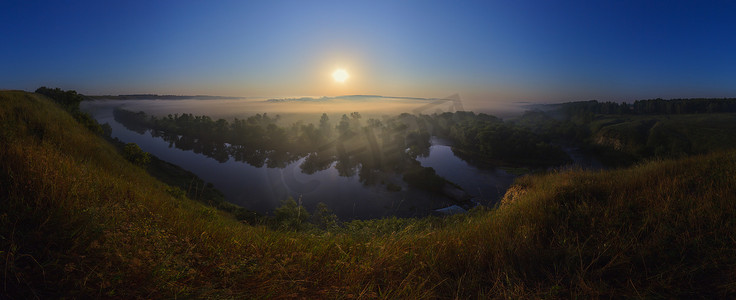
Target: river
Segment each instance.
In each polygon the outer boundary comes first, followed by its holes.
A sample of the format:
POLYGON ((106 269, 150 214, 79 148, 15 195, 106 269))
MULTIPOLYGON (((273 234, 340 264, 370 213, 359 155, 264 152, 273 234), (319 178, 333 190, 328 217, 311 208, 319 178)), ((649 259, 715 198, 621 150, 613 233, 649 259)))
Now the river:
MULTIPOLYGON (((154 137, 147 131, 140 133, 129 130, 113 118, 113 109, 128 101, 89 101, 82 103, 82 110, 91 113, 100 124, 109 123, 112 129, 112 136, 126 143, 136 143, 144 150, 166 161, 177 165, 193 173, 223 192, 227 201, 264 214, 271 213, 287 196, 299 200, 311 212, 319 202, 324 202, 341 220, 378 218, 390 216, 408 217, 425 216, 440 208, 451 206, 455 202, 444 196, 409 187, 398 174, 388 174, 384 180, 400 187, 401 191, 390 191, 385 184, 366 185, 360 182, 357 174, 349 177, 340 176, 334 166, 311 174, 302 173, 300 167, 305 157, 280 168, 256 167, 231 158, 222 163, 205 155, 179 149, 159 137, 154 137)), ((473 197, 473 201, 490 206, 499 200, 516 177, 500 169, 480 169, 455 156, 449 142, 433 137, 428 156, 416 159, 424 166, 434 168, 437 174, 458 185, 473 197)))

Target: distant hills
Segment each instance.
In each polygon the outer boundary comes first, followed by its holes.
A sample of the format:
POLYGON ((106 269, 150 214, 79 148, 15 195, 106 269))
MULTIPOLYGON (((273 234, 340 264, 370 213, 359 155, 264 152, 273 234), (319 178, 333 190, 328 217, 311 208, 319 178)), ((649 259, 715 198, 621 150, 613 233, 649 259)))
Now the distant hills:
POLYGON ((344 95, 342 96, 336 96, 330 97, 326 96, 318 97, 310 97, 278 98, 272 98, 264 101, 269 102, 322 102, 336 100, 365 101, 368 100, 401 100, 424 101, 428 101, 445 100, 447 99, 435 98, 407 97, 395 96, 366 95, 344 95))
MULTIPOLYGON (((427 101, 448 100, 441 98, 430 98, 412 97, 392 96, 370 95, 344 95, 340 96, 313 96, 297 97, 275 98, 270 98, 263 101, 272 103, 287 102, 322 102, 336 100, 343 100, 358 101, 375 100, 379 99, 384 100, 399 100, 422 101, 427 101)), ((86 96, 87 98, 97 100, 189 100, 193 99, 198 100, 212 100, 235 99, 243 99, 251 97, 220 96, 202 95, 169 95, 147 94, 124 94, 120 95, 98 95, 86 96)))
POLYGON ((111 100, 182 100, 186 99, 207 100, 235 99, 243 99, 244 97, 219 96, 199 95, 169 95, 147 94, 127 94, 125 95, 101 95, 87 96, 88 98, 98 100, 106 99, 111 100))

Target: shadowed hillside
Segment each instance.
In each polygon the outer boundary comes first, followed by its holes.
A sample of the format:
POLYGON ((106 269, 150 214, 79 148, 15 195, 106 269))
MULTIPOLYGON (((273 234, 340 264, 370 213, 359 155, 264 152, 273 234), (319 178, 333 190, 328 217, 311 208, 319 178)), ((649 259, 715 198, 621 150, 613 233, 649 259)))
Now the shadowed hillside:
POLYGON ((228 214, 172 193, 170 188, 123 158, 113 146, 77 121, 59 106, 42 95, 4 90, 0 94, 0 258, 0 296, 20 299, 69 297, 138 298, 208 297, 213 298, 532 298, 612 297, 679 298, 696 297, 733 298, 736 290, 736 151, 722 152, 676 160, 653 161, 626 169, 599 172, 571 171, 521 177, 498 208, 444 218, 356 220, 328 230, 290 231, 243 224, 228 214))

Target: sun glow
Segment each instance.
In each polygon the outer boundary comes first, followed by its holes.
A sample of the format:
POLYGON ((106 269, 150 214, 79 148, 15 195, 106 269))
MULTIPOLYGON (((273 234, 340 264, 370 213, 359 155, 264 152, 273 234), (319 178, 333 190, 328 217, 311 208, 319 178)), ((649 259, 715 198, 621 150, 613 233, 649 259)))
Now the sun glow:
POLYGON ((342 69, 336 69, 332 74, 333 79, 337 82, 342 83, 344 83, 349 77, 349 75, 346 70, 342 69))

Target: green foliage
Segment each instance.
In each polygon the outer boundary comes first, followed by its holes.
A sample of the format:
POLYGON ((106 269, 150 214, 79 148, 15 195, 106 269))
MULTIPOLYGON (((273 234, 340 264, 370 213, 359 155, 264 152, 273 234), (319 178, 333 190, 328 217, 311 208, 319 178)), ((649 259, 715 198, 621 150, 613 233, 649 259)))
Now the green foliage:
POLYGON ((512 122, 545 138, 562 144, 579 146, 609 166, 627 166, 639 161, 654 158, 669 158, 708 153, 715 150, 736 148, 736 137, 725 133, 736 130, 733 113, 717 113, 736 111, 736 99, 678 99, 670 100, 655 99, 636 101, 633 105, 593 101, 565 103, 548 106, 552 110, 542 111, 529 111, 512 122))
POLYGON ((599 102, 595 100, 576 102, 571 102, 554 105, 557 110, 565 114, 570 118, 596 115, 600 114, 607 115, 634 114, 640 115, 645 114, 655 115, 660 114, 686 114, 709 113, 732 113, 736 112, 736 98, 703 98, 675 99, 665 100, 657 97, 657 99, 637 100, 632 104, 611 102, 599 102))
POLYGON ((403 175, 403 180, 412 186, 427 190, 438 193, 442 192, 442 190, 446 183, 446 180, 442 177, 436 174, 435 170, 430 167, 423 167, 417 164, 407 170, 403 175))
POLYGON ((106 123, 107 124, 100 125, 92 116, 87 113, 76 111, 71 114, 80 124, 88 129, 94 133, 98 135, 105 136, 109 136, 111 133, 111 129, 110 125, 106 123))
POLYGON ((516 125, 526 129, 549 140, 561 141, 565 143, 572 144, 578 143, 586 140, 590 135, 590 130, 587 125, 592 119, 593 115, 577 116, 579 117, 566 119, 553 117, 554 113, 547 113, 540 111, 526 111, 523 115, 512 121, 516 125))
POLYGON ((320 119, 319 124, 319 128, 321 135, 322 136, 328 138, 332 136, 332 127, 330 123, 329 118, 326 113, 323 113, 320 119))
POLYGON ((517 126, 513 123, 506 123, 497 118, 482 114, 476 115, 471 112, 458 112, 456 113, 446 113, 434 116, 433 123, 440 128, 435 128, 435 132, 439 134, 444 132, 445 136, 456 143, 456 147, 465 152, 473 154, 486 160, 516 164, 539 166, 555 166, 569 162, 570 158, 558 147, 550 144, 549 141, 523 127, 517 126))
POLYGON ((300 202, 299 205, 291 196, 289 198, 283 201, 281 206, 275 209, 274 213, 278 228, 285 230, 302 230, 308 228, 309 226, 308 220, 310 219, 310 215, 300 202))
POLYGON ((84 97, 80 94, 73 90, 64 91, 59 88, 52 89, 45 87, 40 87, 34 92, 48 97, 64 107, 67 111, 78 111, 80 102, 84 100, 84 97))
POLYGON ((149 153, 143 151, 137 144, 133 143, 129 143, 125 145, 123 152, 123 156, 128 160, 136 165, 140 166, 145 168, 150 162, 151 158, 149 153))
POLYGON ((634 113, 641 114, 682 114, 705 113, 720 113, 727 112, 731 113, 736 112, 736 98, 725 98, 721 99, 707 98, 696 98, 692 99, 676 99, 666 100, 660 99, 640 100, 636 101, 632 104, 631 109, 634 113))
POLYGON ((339 136, 331 136, 332 128, 327 115, 323 114, 319 125, 296 123, 288 127, 281 127, 275 124, 278 118, 272 118, 265 114, 257 114, 244 120, 235 119, 231 121, 222 119, 214 121, 209 117, 186 114, 163 117, 149 116, 143 112, 133 112, 115 108, 114 113, 115 119, 131 130, 142 133, 150 129, 153 136, 159 136, 182 150, 192 150, 196 153, 202 153, 223 162, 231 158, 255 166, 282 167, 305 156, 304 162, 300 167, 304 173, 309 174, 335 166, 341 176, 360 175, 360 181, 367 185, 376 184, 384 174, 404 172, 404 167, 416 161, 416 156, 428 156, 430 144, 430 133, 420 126, 415 126, 418 120, 415 116, 405 115, 382 122, 374 119, 368 120, 368 126, 361 126, 360 121, 363 117, 356 112, 343 116, 337 128, 339 136), (409 153, 403 150, 409 148, 409 153))
POLYGON ((186 196, 186 192, 181 189, 177 187, 167 187, 166 190, 171 196, 177 199, 184 199, 186 196))
POLYGON ((108 138, 110 138, 111 137, 112 129, 110 124, 109 123, 105 123, 99 126, 102 132, 102 136, 108 138))
POLYGON ((654 116, 650 115, 635 116, 601 117, 589 126, 594 130, 590 143, 599 146, 607 147, 609 151, 614 150, 630 157, 635 161, 652 158, 669 158, 697 154, 703 154, 715 151, 736 148, 736 136, 727 133, 736 131, 736 115, 730 114, 700 114, 694 115, 654 116))
POLYGON ((98 123, 90 114, 79 111, 79 105, 81 101, 85 100, 83 95, 79 94, 73 90, 64 91, 59 88, 52 89, 45 87, 40 87, 35 92, 48 97, 60 105, 71 114, 78 122, 91 131, 96 134, 104 136, 109 136, 110 133, 109 124, 105 124, 107 127, 98 123))
POLYGON ((338 219, 336 215, 331 211, 325 203, 319 202, 316 207, 313 214, 312 218, 312 222, 319 228, 325 230, 333 229, 338 227, 338 219))

